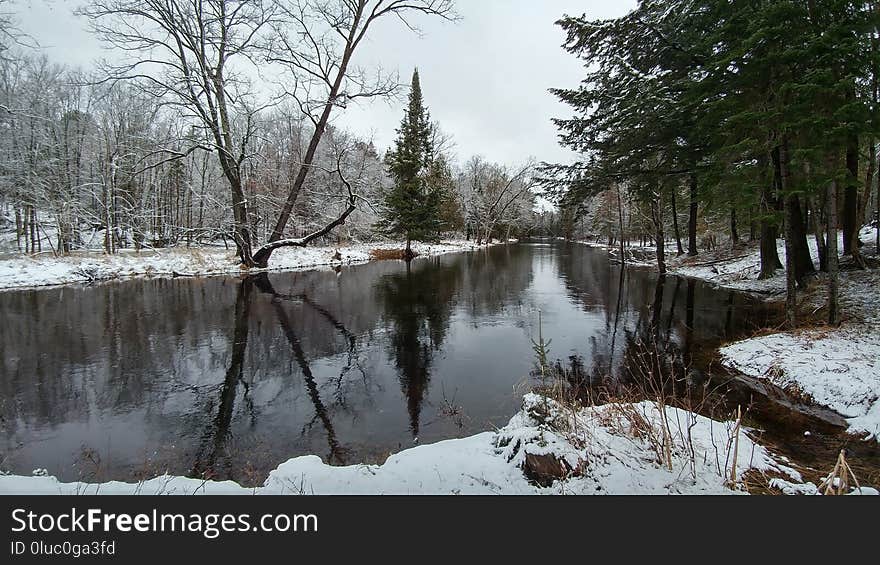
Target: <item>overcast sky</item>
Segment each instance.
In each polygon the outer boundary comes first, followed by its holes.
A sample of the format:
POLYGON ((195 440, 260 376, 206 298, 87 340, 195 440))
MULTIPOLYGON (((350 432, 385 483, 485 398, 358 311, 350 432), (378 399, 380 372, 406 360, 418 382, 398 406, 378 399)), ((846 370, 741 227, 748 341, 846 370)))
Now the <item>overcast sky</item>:
MULTIPOLYGON (((355 63, 366 67, 380 61, 384 69, 399 71, 403 81, 407 83, 414 67, 419 67, 425 99, 434 120, 453 138, 455 154, 460 163, 476 153, 499 163, 514 165, 532 157, 544 162, 569 161, 568 153, 559 147, 551 117, 566 116, 569 110, 546 91, 552 87, 575 87, 584 73, 580 62, 560 48, 565 36, 553 23, 564 14, 602 18, 622 15, 635 6, 635 0, 457 0, 457 11, 463 18, 454 24, 430 17, 417 20, 423 36, 412 33, 394 18, 383 22, 371 31, 370 41, 362 46, 355 63)), ((93 60, 107 55, 85 29, 83 22, 71 14, 78 0, 17 0, 21 28, 36 38, 53 61, 88 67, 93 60)), ((403 101, 378 102, 352 107, 336 115, 335 124, 372 138, 380 149, 390 146, 403 113, 403 101)))

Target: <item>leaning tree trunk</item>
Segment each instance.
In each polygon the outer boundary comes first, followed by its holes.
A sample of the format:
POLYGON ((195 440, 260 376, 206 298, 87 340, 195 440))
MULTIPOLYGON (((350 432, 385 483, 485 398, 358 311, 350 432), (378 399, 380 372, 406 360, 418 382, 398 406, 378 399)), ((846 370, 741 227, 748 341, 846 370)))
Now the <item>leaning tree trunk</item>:
POLYGON ((267 267, 272 252, 279 247, 273 245, 283 240, 284 232, 292 214, 294 206, 311 170, 322 138, 328 126, 331 114, 337 103, 357 43, 356 32, 361 15, 358 15, 351 29, 342 58, 339 65, 336 69, 336 77, 331 87, 321 115, 317 121, 303 160, 297 175, 290 189, 275 226, 269 239, 269 244, 260 248, 254 256, 254 261, 257 266, 263 268, 267 267))

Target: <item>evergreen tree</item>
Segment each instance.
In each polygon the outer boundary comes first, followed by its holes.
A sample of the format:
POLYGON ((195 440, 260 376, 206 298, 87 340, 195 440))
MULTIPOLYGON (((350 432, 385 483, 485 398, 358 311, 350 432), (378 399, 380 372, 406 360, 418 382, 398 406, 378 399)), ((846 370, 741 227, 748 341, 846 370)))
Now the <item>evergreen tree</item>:
MULTIPOLYGON (((772 277, 780 264, 776 248, 780 226, 785 228, 788 324, 795 326, 796 293, 815 273, 806 237, 812 226, 822 256, 822 270, 836 271, 837 215, 841 196, 844 249, 860 267, 858 231, 870 193, 879 126, 872 79, 880 65, 874 39, 880 18, 875 4, 851 0, 735 0, 640 0, 636 9, 620 19, 605 20, 565 17, 558 23, 567 33, 566 50, 587 62, 588 74, 578 89, 552 91, 575 110, 574 118, 555 120, 563 144, 584 156, 575 165, 545 165, 546 184, 563 195, 562 204, 577 211, 584 200, 616 183, 623 183, 636 205, 654 226, 659 269, 664 271, 664 200, 687 182, 691 193, 689 252, 696 253, 697 204, 704 212, 728 218, 732 242, 737 243, 737 212, 747 212, 761 230, 761 278, 772 277), (860 152, 872 156, 866 175, 861 177, 860 152)), ((831 272, 829 319, 836 319, 836 280, 831 272)))
POLYGON ((428 181, 437 176, 435 165, 435 149, 433 141, 433 127, 430 122, 428 111, 424 105, 418 69, 413 75, 408 107, 399 129, 395 147, 386 154, 386 163, 394 186, 385 194, 384 209, 376 227, 385 234, 391 236, 403 236, 406 240, 405 258, 409 261, 413 256, 411 241, 436 242, 443 227, 441 216, 441 207, 443 200, 443 183, 428 181))

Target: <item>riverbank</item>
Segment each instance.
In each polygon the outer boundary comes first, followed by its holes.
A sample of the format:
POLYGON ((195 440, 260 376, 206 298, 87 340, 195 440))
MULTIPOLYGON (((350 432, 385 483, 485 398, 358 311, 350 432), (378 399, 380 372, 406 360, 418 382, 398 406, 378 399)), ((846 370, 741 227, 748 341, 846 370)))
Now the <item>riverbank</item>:
MULTIPOLYGON (((50 254, 34 256, 14 255, 0 259, 0 290, 83 283, 141 277, 207 276, 241 273, 241 268, 234 250, 223 247, 194 247, 144 250, 124 250, 115 255, 107 255, 95 251, 76 252, 68 256, 54 257, 50 254)), ((321 267, 362 264, 372 260, 371 251, 401 249, 403 244, 393 243, 365 243, 336 246, 279 249, 272 256, 269 272, 291 271, 321 267)), ((413 243, 413 249, 421 258, 478 249, 473 241, 451 240, 437 244, 413 243)))
MULTIPOLYGON (((770 332, 731 344, 720 349, 722 364, 753 378, 766 379, 796 397, 831 409, 847 419, 849 433, 880 442, 880 290, 880 269, 859 270, 844 268, 840 273, 840 301, 842 325, 832 328, 819 324, 788 332, 770 332)), ((756 246, 744 246, 693 257, 670 257, 669 273, 699 279, 721 287, 760 295, 764 300, 779 302, 785 300, 785 279, 783 270, 768 280, 757 280, 760 273, 760 254, 756 246)), ((800 318, 809 322, 824 319, 827 293, 822 274, 799 296, 800 318)), ((864 256, 876 262, 876 228, 866 227, 861 232, 864 256)), ((814 261, 818 265, 818 252, 813 238, 809 242, 814 261)), ((784 241, 778 244, 780 259, 785 260, 784 241)), ((656 266, 656 262, 642 261, 639 265, 656 266)))
MULTIPOLYGON (((179 495, 202 494, 399 494, 522 494, 747 494, 747 481, 756 476, 794 492, 815 492, 816 484, 802 484, 802 476, 752 438, 749 431, 730 422, 720 422, 689 412, 648 402, 632 404, 615 403, 573 411, 547 398, 528 393, 519 412, 500 430, 408 449, 388 458, 384 465, 328 466, 315 456, 298 457, 285 462, 272 471, 262 487, 244 488, 233 482, 215 482, 181 477, 163 476, 138 483, 108 482, 100 484, 62 483, 38 470, 33 477, 0 476, 0 494, 156 494, 179 495)), ((877 494, 873 488, 863 488, 858 494, 877 494)))

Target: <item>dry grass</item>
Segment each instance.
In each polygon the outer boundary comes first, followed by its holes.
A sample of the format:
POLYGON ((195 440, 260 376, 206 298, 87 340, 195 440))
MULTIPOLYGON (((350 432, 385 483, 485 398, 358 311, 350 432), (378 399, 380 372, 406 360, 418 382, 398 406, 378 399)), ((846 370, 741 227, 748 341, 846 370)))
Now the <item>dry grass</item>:
MULTIPOLYGON (((378 261, 391 260, 406 260, 406 253, 404 249, 372 249, 369 254, 372 260, 378 261)), ((414 256, 418 256, 418 254, 414 254, 414 256)))
POLYGON ((820 492, 825 495, 840 495, 849 494, 854 484, 854 489, 860 489, 859 482, 846 459, 845 450, 841 450, 837 461, 834 468, 823 480, 818 487, 820 492))

